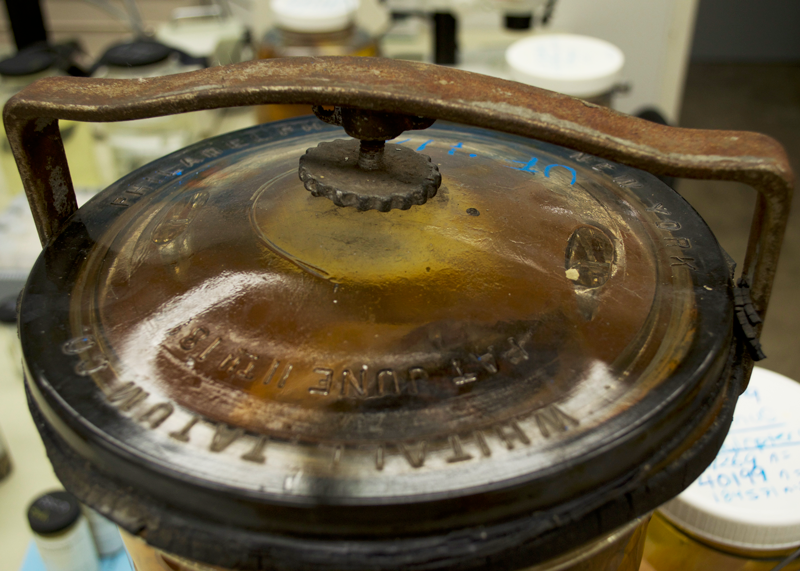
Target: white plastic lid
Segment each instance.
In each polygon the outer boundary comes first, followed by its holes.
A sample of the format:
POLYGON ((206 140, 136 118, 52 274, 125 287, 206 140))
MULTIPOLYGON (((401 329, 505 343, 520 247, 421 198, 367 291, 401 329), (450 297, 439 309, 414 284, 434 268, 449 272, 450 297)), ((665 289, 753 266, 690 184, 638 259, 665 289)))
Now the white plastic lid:
POLYGON ((620 80, 625 57, 620 49, 608 42, 591 37, 567 34, 547 34, 533 36, 517 41, 508 48, 505 55, 512 77, 519 82, 577 97, 587 97, 599 95, 610 91, 620 80))
POLYGON ((278 27, 292 31, 309 33, 328 32, 346 29, 354 20, 355 14, 359 6, 359 0, 271 0, 271 8, 278 27))
POLYGON ((735 547, 760 550, 784 549, 800 545, 800 384, 774 372, 755 367, 748 389, 739 398, 730 432, 714 462, 691 486, 676 498, 660 508, 662 514, 677 525, 700 538, 735 547))

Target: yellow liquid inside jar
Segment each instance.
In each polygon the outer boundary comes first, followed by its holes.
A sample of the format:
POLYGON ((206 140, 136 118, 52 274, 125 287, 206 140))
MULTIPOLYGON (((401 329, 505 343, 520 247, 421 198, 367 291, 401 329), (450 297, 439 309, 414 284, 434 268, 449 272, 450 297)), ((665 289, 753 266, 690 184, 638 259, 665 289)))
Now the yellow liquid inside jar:
MULTIPOLYGON (((649 526, 644 552, 644 561, 640 571, 771 571, 794 552, 796 547, 783 550, 771 551, 741 550, 699 539, 674 525, 660 514, 655 513, 649 526)), ((800 571, 800 559, 795 559, 780 571, 800 571)))
MULTIPOLYGON (((598 540, 575 549, 558 558, 520 571, 637 571, 641 561, 648 520, 648 516, 636 520, 598 540)), ((223 568, 190 561, 173 555, 167 554, 148 545, 140 539, 120 530, 126 548, 133 562, 135 571, 230 571, 223 568)))
MULTIPOLYGON (((342 56, 375 57, 379 55, 378 40, 356 26, 352 25, 342 30, 318 33, 302 33, 276 28, 267 32, 258 48, 257 59, 265 59, 291 57, 342 56)), ((293 117, 312 114, 310 105, 265 105, 257 108, 257 119, 259 123, 275 121, 293 117)))

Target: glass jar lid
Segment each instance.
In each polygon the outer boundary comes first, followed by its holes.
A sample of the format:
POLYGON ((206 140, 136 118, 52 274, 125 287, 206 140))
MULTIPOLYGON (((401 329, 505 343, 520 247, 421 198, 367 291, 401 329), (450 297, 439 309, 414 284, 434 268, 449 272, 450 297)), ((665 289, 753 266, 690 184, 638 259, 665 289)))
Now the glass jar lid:
MULTIPOLYGON (((256 127, 198 143, 126 176, 84 206, 44 252, 33 271, 22 302, 21 332, 36 401, 59 436, 107 478, 137 490, 133 506, 155 501, 161 512, 196 520, 211 519, 239 529, 317 537, 391 537, 439 532, 544 513, 622 499, 633 474, 653 475, 685 451, 685 440, 721 403, 719 378, 725 373, 732 332, 730 267, 706 225, 676 193, 645 172, 541 142, 444 123, 391 140, 385 153, 408 149, 429 155, 442 174, 441 188, 425 204, 388 212, 342 207, 306 191, 298 177, 298 159, 312 146, 344 137, 342 131, 310 117, 256 127)), ((103 511, 125 527, 136 527, 129 512, 117 508, 103 511)), ((668 488, 642 492, 653 507, 670 497, 668 488)))

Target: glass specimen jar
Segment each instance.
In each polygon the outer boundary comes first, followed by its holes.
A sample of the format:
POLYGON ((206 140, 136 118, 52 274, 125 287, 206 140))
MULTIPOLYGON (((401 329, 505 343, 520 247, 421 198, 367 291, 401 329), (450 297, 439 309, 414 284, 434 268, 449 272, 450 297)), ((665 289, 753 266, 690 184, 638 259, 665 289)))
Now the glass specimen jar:
MULTIPOLYGON (((356 25, 356 15, 360 0, 273 0, 270 4, 275 24, 264 36, 258 47, 257 57, 261 59, 291 57, 344 56, 375 57, 379 55, 378 39, 356 25)), ((311 105, 271 105, 259 107, 256 114, 260 123, 311 114, 311 105)))
MULTIPOLYGON (((5 115, 45 246, 21 297, 20 334, 34 416, 58 476, 80 499, 125 530, 130 548, 170 568, 329 570, 471 569, 632 571, 640 564, 643 518, 678 492, 710 463, 724 438, 756 344, 736 331, 736 300, 747 296, 747 287, 733 285, 732 268, 707 226, 683 199, 654 176, 623 163, 636 163, 635 149, 673 144, 675 132, 534 88, 423 64, 362 58, 287 58, 130 82, 92 80, 42 85, 11 100, 5 115), (108 120, 237 104, 312 102, 318 116, 268 123, 200 142, 133 171, 72 212, 48 177, 34 183, 34 158, 49 150, 57 131, 49 116, 108 120), (620 136, 627 125, 662 133, 607 153, 568 118, 583 118, 620 136), (545 124, 514 101, 553 112, 545 124), (605 153, 605 159, 553 143, 605 153), (108 89, 128 98, 108 102, 108 89)), ((700 132, 715 156, 759 156, 751 141, 765 143, 763 164, 783 164, 779 151, 756 136, 740 133, 735 147, 700 132)), ((772 218, 754 234, 768 260, 780 235, 772 218)), ((751 310, 763 307, 764 268, 756 266, 751 310)), ((777 174, 770 191, 783 197, 777 174)))

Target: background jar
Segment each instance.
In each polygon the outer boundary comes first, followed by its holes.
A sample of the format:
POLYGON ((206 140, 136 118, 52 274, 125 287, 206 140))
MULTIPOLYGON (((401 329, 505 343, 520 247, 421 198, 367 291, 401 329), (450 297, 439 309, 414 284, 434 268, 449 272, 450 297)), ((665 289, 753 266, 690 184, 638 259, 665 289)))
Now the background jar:
MULTIPOLYGON (((379 55, 378 39, 356 25, 356 15, 360 0, 272 0, 271 7, 276 25, 268 31, 258 45, 258 59, 310 56, 355 56, 374 57, 379 55)), ((259 107, 257 113, 258 122, 264 122, 311 114, 311 106, 282 104, 259 107)))
POLYGON ((793 571, 800 570, 800 558, 792 558, 800 548, 800 452, 796 449, 800 441, 800 419, 796 413, 800 397, 800 385, 782 375, 755 367, 748 388, 739 399, 731 429, 716 460, 687 490, 661 508, 654 516, 649 528, 645 556, 649 568, 658 571, 697 571, 711 569, 718 571, 769 571, 790 559, 783 569, 793 571))
POLYGON ((98 555, 87 520, 82 514, 80 505, 74 496, 65 491, 58 491, 45 494, 36 499, 28 509, 28 520, 40 555, 48 571, 97 571, 99 567, 98 555))

